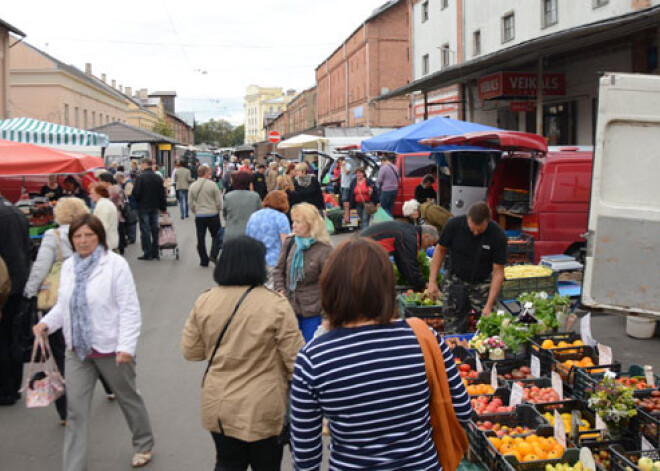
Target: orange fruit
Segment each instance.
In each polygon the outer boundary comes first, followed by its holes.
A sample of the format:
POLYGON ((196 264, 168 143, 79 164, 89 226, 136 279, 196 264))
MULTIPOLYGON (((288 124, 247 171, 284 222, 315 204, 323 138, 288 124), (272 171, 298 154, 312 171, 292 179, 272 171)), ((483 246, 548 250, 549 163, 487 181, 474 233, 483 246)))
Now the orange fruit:
POLYGON ((573 346, 582 346, 585 344, 580 340, 578 339, 573 342, 573 346))
POLYGON ((533 450, 533 454, 537 455, 540 459, 545 459, 545 458, 547 454, 542 447, 538 444, 535 444, 532 446, 533 450))
POLYGON ((565 348, 571 346, 568 343, 564 341, 560 341, 557 345, 557 348, 565 348))
POLYGON ((539 441, 539 437, 536 435, 527 435, 529 436, 525 437, 525 442, 531 444, 537 443, 539 441))
POLYGON ((497 437, 488 437, 488 440, 492 443, 496 450, 500 450, 499 449, 502 443, 500 439, 497 437))
POLYGON ((524 455, 522 461, 524 462, 535 461, 539 460, 539 457, 537 455, 531 454, 526 454, 528 455, 524 455))
POLYGON ((516 450, 512 450, 504 454, 504 456, 511 456, 515 457, 520 463, 522 460, 521 454, 516 451, 516 450))
POLYGON ((543 450, 543 451, 547 453, 553 450, 553 446, 552 442, 546 439, 544 439, 540 441, 539 444, 543 450))
POLYGON ((558 450, 553 450, 549 452, 548 451, 546 458, 547 459, 560 459, 563 455, 563 453, 559 453, 558 450))
MULTIPOLYGON (((559 456, 563 456, 564 452, 564 448, 559 444, 555 444, 553 447, 553 451, 555 451, 559 456)), ((551 453, 550 451, 549 453, 551 453)))
POLYGON ((502 443, 502 444, 499 449, 500 453, 505 454, 513 450, 513 445, 512 445, 508 443, 502 443))
POLYGON ((522 442, 524 443, 520 443, 515 446, 515 450, 517 451, 523 456, 530 454, 533 452, 533 448, 531 444, 522 442))
POLYGON ((555 348, 555 346, 554 342, 550 339, 545 339, 547 340, 544 340, 541 346, 544 349, 551 349, 555 348))
POLYGON ((501 443, 503 444, 507 443, 508 444, 512 444, 513 442, 513 437, 509 436, 510 435, 506 435, 501 438, 501 443))

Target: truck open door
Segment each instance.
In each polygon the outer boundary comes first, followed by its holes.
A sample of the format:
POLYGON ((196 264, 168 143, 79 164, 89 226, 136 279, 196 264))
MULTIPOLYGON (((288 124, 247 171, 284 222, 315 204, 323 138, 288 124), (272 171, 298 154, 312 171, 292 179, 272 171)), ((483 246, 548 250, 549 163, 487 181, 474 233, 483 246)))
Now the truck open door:
POLYGON ((660 76, 624 74, 612 73, 600 78, 599 103, 589 220, 588 225, 586 262, 582 296, 582 302, 586 307, 618 312, 660 316, 660 76))

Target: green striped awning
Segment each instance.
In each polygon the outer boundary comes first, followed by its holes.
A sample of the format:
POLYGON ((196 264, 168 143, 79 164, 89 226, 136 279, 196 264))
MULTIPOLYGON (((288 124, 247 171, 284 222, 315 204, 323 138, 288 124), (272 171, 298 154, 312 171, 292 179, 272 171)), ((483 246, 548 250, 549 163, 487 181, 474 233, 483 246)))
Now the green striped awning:
POLYGON ((53 145, 94 146, 108 147, 109 143, 109 139, 107 135, 103 134, 28 118, 13 118, 0 121, 0 139, 46 146, 53 145))

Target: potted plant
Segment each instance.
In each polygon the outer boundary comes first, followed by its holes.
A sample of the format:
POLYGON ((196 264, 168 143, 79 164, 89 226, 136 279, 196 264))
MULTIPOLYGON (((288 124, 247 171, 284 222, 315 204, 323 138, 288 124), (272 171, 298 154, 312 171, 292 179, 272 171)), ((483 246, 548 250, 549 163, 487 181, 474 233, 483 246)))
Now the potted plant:
POLYGON ((588 401, 588 405, 598 414, 608 428, 610 436, 614 439, 620 438, 626 429, 631 418, 637 414, 633 392, 633 388, 627 387, 620 383, 617 383, 615 378, 606 373, 602 380, 597 384, 588 401))

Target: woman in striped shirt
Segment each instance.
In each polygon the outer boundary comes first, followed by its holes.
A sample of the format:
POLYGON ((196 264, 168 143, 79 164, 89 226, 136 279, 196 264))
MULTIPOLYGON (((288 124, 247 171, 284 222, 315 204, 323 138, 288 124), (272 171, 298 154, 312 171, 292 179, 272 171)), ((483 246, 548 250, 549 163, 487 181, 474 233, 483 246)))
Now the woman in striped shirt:
MULTIPOLYGON (((332 328, 328 333, 311 341, 299 352, 294 373, 291 396, 291 445, 295 470, 319 470, 322 458, 322 416, 329 419, 332 440, 330 458, 330 470, 358 469, 381 470, 441 470, 432 438, 429 410, 430 393, 421 348, 414 333, 405 321, 393 319, 396 310, 393 271, 385 251, 376 243, 366 238, 356 238, 341 244, 328 258, 321 279, 322 306, 332 328)), ((449 349, 438 334, 438 344, 444 358, 452 401, 458 419, 463 423, 469 419, 472 411, 469 399, 449 349)))

